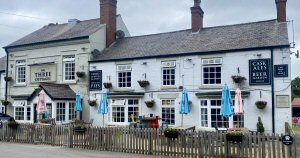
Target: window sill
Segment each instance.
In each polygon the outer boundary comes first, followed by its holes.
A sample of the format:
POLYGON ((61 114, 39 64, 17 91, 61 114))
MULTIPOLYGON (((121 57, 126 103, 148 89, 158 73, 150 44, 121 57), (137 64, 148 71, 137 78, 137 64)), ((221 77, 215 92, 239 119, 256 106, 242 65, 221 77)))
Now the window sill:
POLYGON ((113 90, 113 91, 118 92, 132 92, 135 90, 131 88, 116 88, 114 89, 113 90))
POLYGON ((170 89, 177 89, 178 87, 174 85, 170 86, 161 86, 160 90, 161 88, 161 90, 170 89))
POLYGON ((223 87, 224 86, 220 84, 218 85, 205 85, 199 86, 199 89, 222 89, 223 87))
POLYGON ((76 84, 78 82, 75 80, 73 81, 63 81, 64 84, 76 84))
POLYGON ((17 83, 12 86, 14 87, 26 87, 27 85, 27 83, 17 83))

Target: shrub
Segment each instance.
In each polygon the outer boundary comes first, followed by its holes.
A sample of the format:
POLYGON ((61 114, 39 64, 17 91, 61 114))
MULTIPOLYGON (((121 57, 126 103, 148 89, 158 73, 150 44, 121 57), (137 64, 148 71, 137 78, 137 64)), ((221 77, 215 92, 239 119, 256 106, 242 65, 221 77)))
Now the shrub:
POLYGON ((257 130, 257 132, 264 133, 265 129, 264 130, 264 126, 261 120, 261 117, 258 117, 257 130))

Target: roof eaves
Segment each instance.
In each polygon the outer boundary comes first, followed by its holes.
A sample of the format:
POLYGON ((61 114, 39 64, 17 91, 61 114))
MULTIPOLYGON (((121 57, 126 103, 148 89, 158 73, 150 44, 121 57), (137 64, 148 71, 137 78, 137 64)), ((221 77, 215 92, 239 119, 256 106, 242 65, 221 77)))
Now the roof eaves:
POLYGON ((243 51, 260 50, 264 49, 281 48, 286 48, 291 46, 287 44, 285 45, 281 45, 271 46, 261 47, 247 48, 237 49, 219 50, 215 51, 197 52, 182 53, 172 54, 168 54, 148 56, 138 57, 123 58, 113 59, 105 59, 101 60, 101 59, 89 61, 89 63, 102 62, 119 61, 131 60, 136 59, 141 59, 158 58, 170 57, 179 56, 186 56, 202 54, 200 55, 212 54, 221 53, 234 52, 243 51))

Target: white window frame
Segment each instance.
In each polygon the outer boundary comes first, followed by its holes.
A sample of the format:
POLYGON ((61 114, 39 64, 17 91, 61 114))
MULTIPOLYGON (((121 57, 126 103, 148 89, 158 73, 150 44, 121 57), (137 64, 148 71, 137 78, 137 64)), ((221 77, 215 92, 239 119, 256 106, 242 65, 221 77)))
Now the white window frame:
POLYGON ((162 63, 162 69, 161 73, 162 77, 162 86, 175 86, 176 84, 176 61, 165 61, 163 62, 162 63), (174 76, 174 82, 172 85, 172 76, 174 76), (164 71, 169 71, 169 73, 164 74, 164 71), (168 76, 169 78, 164 79, 164 76, 168 76), (174 70, 174 74, 171 73, 172 70, 174 70))
MULTIPOLYGON (((211 114, 211 109, 215 107, 212 107, 211 104, 211 100, 222 100, 218 98, 213 98, 215 99, 201 99, 199 102, 200 107, 199 111, 200 117, 199 115, 200 123, 200 127, 203 128, 213 128, 215 127, 211 126, 212 125, 211 114), (207 126, 203 126, 202 121, 205 121, 203 120, 202 119, 202 115, 201 110, 203 109, 207 109, 207 126), (205 101, 207 102, 207 105, 202 105, 202 102, 205 101)), ((229 127, 227 128, 233 128, 236 121, 234 121, 234 116, 230 116, 228 121, 229 127)), ((245 126, 245 114, 243 116, 243 120, 239 120, 240 122, 243 121, 243 123, 242 123, 244 126, 240 126, 243 127, 245 126)), ((218 127, 221 129, 226 129, 224 128, 218 127)), ((222 108, 220 107, 222 106, 218 107, 218 109, 222 108)), ((244 99, 243 102, 245 103, 244 99)))
POLYGON ((16 84, 26 84, 27 79, 26 78, 27 75, 26 60, 17 60, 16 63, 16 84), (24 73, 22 74, 18 74, 21 73, 19 69, 20 68, 24 68, 24 73), (18 81, 21 80, 19 76, 22 76, 23 76, 24 74, 24 78, 22 77, 22 80, 25 80, 23 81, 18 81))
MULTIPOLYGON (((67 82, 74 81, 75 81, 76 77, 76 66, 75 59, 75 55, 70 55, 66 56, 63 56, 63 81, 67 82), (66 76, 67 71, 66 73, 66 65, 69 64, 74 64, 74 72, 71 71, 68 73, 72 73, 67 75, 66 76), (73 78, 75 79, 72 79, 73 78)), ((71 68, 72 70, 72 67, 71 68)))
POLYGON ((14 107, 14 118, 16 121, 25 122, 32 122, 33 118, 32 117, 33 110, 32 106, 28 105, 27 106, 27 101, 14 101, 17 102, 13 105, 14 107), (23 119, 20 119, 22 120, 17 119, 17 114, 16 116, 17 110, 17 108, 22 108, 23 110, 23 119), (29 112, 26 110, 30 110, 29 112), (29 114, 30 116, 28 116, 28 112, 29 114), (29 121, 27 118, 29 117, 29 121))
MULTIPOLYGON (((136 98, 116 98, 108 100, 110 101, 109 114, 109 124, 120 125, 129 125, 130 123, 129 118, 131 118, 131 116, 129 116, 129 107, 137 107, 138 109, 138 115, 140 115, 141 107, 141 103, 140 99, 136 98), (124 122, 114 122, 113 119, 113 108, 115 107, 124 107, 124 122), (129 100, 137 101, 137 104, 135 104, 135 103, 131 105, 129 104, 129 100)), ((137 119, 138 117, 139 116, 134 117, 137 119)))
MULTIPOLYGON (((202 79, 201 77, 202 81, 201 80, 202 84, 203 85, 222 85, 222 81, 223 81, 222 77, 223 77, 222 58, 209 58, 205 59, 202 59, 202 79), (218 67, 220 68, 221 74, 220 83, 207 83, 206 84, 204 80, 205 80, 204 68, 210 68, 212 67, 216 68, 218 67)), ((215 76, 216 77, 211 79, 214 79, 215 81, 216 82, 216 80, 217 80, 219 79, 215 76)), ((209 79, 211 78, 206 78, 208 79, 208 82, 210 82, 209 79)))
POLYGON ((121 65, 117 65, 117 84, 118 88, 128 88, 132 87, 132 65, 130 64, 125 64, 121 65), (120 82, 120 73, 121 73, 125 76, 122 76, 122 82, 120 82), (129 82, 128 77, 130 77, 130 81, 129 82))
MULTIPOLYGON (((54 107, 52 103, 52 105, 53 111, 51 111, 55 113, 51 113, 53 114, 51 115, 55 117, 55 121, 58 123, 67 123, 73 120, 74 119, 69 119, 69 116, 73 114, 70 114, 70 110, 74 109, 74 113, 73 113, 75 116, 76 117, 75 107, 76 103, 75 101, 56 101, 58 102, 54 102, 54 106, 55 105, 54 107), (62 110, 64 113, 62 119, 63 120, 59 119, 58 118, 58 104, 63 104, 61 103, 65 104, 65 108, 62 108, 62 110), (74 104, 74 108, 70 108, 70 104, 74 104)), ((61 113, 60 115, 62 115, 61 113)))
MULTIPOLYGON (((171 99, 161 99, 161 118, 162 122, 168 123, 163 119, 165 119, 163 115, 163 111, 164 107, 166 109, 172 110, 173 108, 174 112, 174 123, 169 124, 167 125, 172 126, 176 125, 176 99, 175 98, 171 99), (166 104, 164 104, 164 101, 170 101, 170 105, 166 104)), ((170 118, 172 121, 171 115, 170 118)))

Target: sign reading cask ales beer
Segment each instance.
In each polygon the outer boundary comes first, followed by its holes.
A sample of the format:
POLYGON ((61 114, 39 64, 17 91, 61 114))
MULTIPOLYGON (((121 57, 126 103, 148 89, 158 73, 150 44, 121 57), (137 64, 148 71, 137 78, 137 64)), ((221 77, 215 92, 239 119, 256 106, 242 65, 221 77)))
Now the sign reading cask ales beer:
POLYGON ((99 70, 95 71, 91 71, 89 72, 90 80, 90 89, 91 91, 102 90, 102 70, 99 70))
POLYGON ((270 63, 271 65, 270 59, 255 59, 253 60, 249 60, 249 85, 270 85, 271 83, 271 69, 270 63))

